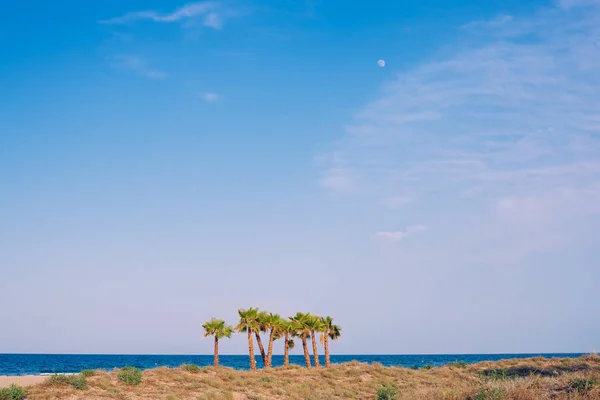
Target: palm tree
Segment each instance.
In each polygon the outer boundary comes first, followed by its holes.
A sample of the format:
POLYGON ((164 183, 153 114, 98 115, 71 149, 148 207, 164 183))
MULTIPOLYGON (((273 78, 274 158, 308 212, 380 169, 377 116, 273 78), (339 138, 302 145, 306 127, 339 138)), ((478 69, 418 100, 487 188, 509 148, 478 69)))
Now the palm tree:
POLYGON ((317 316, 310 315, 305 322, 306 326, 309 330, 312 344, 315 367, 319 367, 319 363, 317 346, 316 337, 316 332, 321 331, 322 327, 321 318, 317 316))
POLYGON ((269 340, 267 358, 265 366, 266 368, 270 368, 272 364, 273 342, 281 337, 280 327, 281 317, 277 314, 269 313, 263 317, 263 322, 266 328, 269 332, 269 340))
POLYGON ((212 318, 211 320, 206 322, 202 325, 205 331, 204 337, 214 336, 214 366, 218 368, 219 362, 218 351, 219 343, 219 339, 224 338, 230 338, 233 332, 233 328, 226 324, 224 320, 212 318))
POLYGON ((279 332, 283 335, 284 341, 284 366, 287 367, 289 366, 289 350, 294 348, 295 344, 292 338, 297 335, 297 331, 292 321, 287 321, 283 319, 280 322, 279 332))
POLYGON ((260 332, 266 333, 267 329, 268 319, 269 321, 269 312, 263 311, 258 313, 257 317, 258 327, 254 332, 259 348, 263 362, 263 364, 266 368, 267 364, 267 359, 264 347, 261 339, 260 332))
POLYGON ((254 353, 254 347, 252 335, 254 331, 259 329, 258 318, 258 309, 254 308, 250 308, 247 310, 242 309, 238 310, 239 317, 240 319, 238 324, 235 328, 236 331, 241 332, 247 332, 249 350, 250 366, 251 371, 256 369, 256 361, 254 353))
POLYGON ((323 331, 322 329, 322 333, 321 340, 323 343, 325 354, 325 363, 326 367, 330 367, 329 339, 334 340, 338 340, 341 336, 341 327, 337 325, 333 324, 333 319, 328 316, 321 319, 323 331))
POLYGON ((303 313, 299 312, 294 316, 290 318, 294 326, 295 331, 298 332, 299 336, 301 337, 303 348, 306 365, 307 368, 311 368, 311 364, 310 357, 307 344, 307 337, 310 333, 310 330, 307 325, 307 322, 311 317, 310 313, 303 313))

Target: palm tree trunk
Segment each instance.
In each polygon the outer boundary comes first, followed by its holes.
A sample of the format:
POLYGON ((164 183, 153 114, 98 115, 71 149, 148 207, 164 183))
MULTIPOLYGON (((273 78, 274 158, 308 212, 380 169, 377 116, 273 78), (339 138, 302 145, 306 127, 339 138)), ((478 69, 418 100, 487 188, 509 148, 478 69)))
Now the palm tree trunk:
POLYGON ((310 357, 307 344, 307 340, 306 333, 303 333, 302 336, 302 341, 304 354, 306 365, 307 368, 311 368, 311 364, 310 357))
POLYGON ((285 333, 284 338, 285 341, 284 346, 284 367, 288 367, 289 365, 289 341, 288 343, 289 338, 287 333, 285 333))
POLYGON ((315 331, 311 331, 311 338, 313 350, 313 352, 315 367, 319 367, 319 363, 317 347, 315 331))
POLYGON ((271 329, 269 339, 268 351, 266 368, 270 368, 272 364, 273 345, 275 329, 271 329))
POLYGON ((256 369, 256 362, 254 353, 254 349, 252 335, 252 331, 253 330, 249 329, 247 330, 248 334, 248 343, 249 349, 250 367, 251 371, 256 369))
POLYGON ((266 354, 264 349, 260 335, 261 334, 257 331, 256 330, 255 334, 257 342, 259 347, 263 362, 263 363, 266 367, 267 363, 266 354))
POLYGON ((326 367, 330 367, 330 355, 329 351, 328 338, 327 331, 325 331, 324 338, 324 343, 325 361, 326 367))
POLYGON ((216 335, 213 337, 215 338, 214 343, 214 367, 218 367, 219 363, 218 350, 219 343, 218 345, 218 336, 216 335))

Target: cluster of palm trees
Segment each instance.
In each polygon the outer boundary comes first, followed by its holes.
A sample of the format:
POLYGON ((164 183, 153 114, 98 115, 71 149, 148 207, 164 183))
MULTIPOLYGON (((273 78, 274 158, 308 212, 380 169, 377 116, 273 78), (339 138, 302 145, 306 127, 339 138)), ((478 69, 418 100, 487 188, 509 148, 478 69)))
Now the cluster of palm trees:
POLYGON ((308 341, 311 341, 315 368, 319 366, 317 335, 321 335, 319 339, 323 346, 325 355, 325 366, 330 367, 329 340, 338 340, 341 335, 341 327, 334 324, 332 317, 322 317, 308 313, 299 313, 286 319, 277 314, 261 311, 257 308, 238 309, 239 319, 238 325, 234 327, 227 325, 224 320, 213 318, 202 325, 205 330, 205 337, 214 336, 214 364, 216 368, 219 363, 218 353, 219 349, 219 339, 230 338, 234 332, 247 333, 250 364, 250 370, 256 369, 254 339, 255 337, 265 368, 272 368, 273 344, 275 340, 284 339, 284 367, 289 366, 289 352, 295 345, 293 338, 300 338, 302 343, 306 367, 311 368, 311 358, 309 352, 308 341), (260 333, 268 334, 268 345, 266 353, 260 333))

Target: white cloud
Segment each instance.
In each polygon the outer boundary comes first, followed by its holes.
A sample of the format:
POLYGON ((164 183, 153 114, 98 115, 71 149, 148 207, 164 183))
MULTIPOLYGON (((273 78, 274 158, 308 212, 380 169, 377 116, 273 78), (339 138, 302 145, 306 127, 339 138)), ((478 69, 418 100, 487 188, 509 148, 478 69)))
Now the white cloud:
POLYGON ((327 167, 324 169, 320 183, 325 188, 331 193, 337 195, 347 195, 356 192, 357 188, 356 177, 354 173, 347 167, 343 153, 335 152, 329 157, 322 157, 319 161, 327 167))
POLYGON ((380 231, 375 234, 376 237, 382 240, 396 242, 403 240, 407 238, 416 234, 424 232, 428 229, 426 225, 418 224, 407 227, 404 231, 380 231))
POLYGON ((207 15, 206 16, 203 21, 203 25, 215 29, 221 29, 223 25, 223 21, 221 16, 216 13, 212 12, 207 15))
POLYGON ((395 231, 397 232, 387 232, 383 231, 381 232, 376 233, 376 236, 381 239, 395 242, 396 241, 400 241, 408 236, 405 232, 395 231))
POLYGON ((537 223, 544 220, 549 216, 553 216, 555 221, 573 218, 574 214, 592 215, 596 214, 600 214, 600 182, 582 188, 566 187, 554 189, 543 193, 519 196, 509 196, 498 199, 497 204, 497 211, 501 216, 524 222, 533 222, 537 223))
POLYGON ((354 188, 354 184, 352 174, 347 168, 335 166, 326 171, 321 181, 321 184, 328 189, 334 192, 340 193, 341 192, 349 192, 354 188))
POLYGON ((581 7, 596 6, 600 5, 600 0, 558 0, 557 3, 561 8, 568 10, 574 8, 581 7))
POLYGON ((213 103, 219 101, 220 97, 220 96, 215 93, 211 92, 205 92, 201 94, 202 99, 206 102, 209 103, 213 103))
POLYGON ((474 21, 466 24, 461 27, 463 29, 488 28, 493 28, 502 26, 509 23, 513 21, 514 17, 510 15, 501 15, 491 20, 483 21, 474 21))
POLYGON ((114 68, 131 71, 150 79, 163 79, 167 77, 167 74, 160 70, 149 68, 146 61, 138 56, 132 55, 116 55, 109 57, 109 64, 114 68))
POLYGON ((222 16, 216 11, 218 4, 211 2, 200 2, 196 3, 191 3, 178 8, 171 13, 163 14, 153 10, 134 12, 130 12, 118 17, 99 22, 106 24, 122 24, 142 20, 148 20, 161 23, 169 23, 185 21, 198 17, 203 16, 203 25, 215 29, 220 29, 223 25, 222 16))
MULTIPOLYGON (((379 198, 385 207, 394 208, 400 205, 391 200, 401 193, 403 197, 420 200, 411 204, 411 212, 450 219, 458 212, 481 231, 463 230, 473 236, 464 242, 487 237, 496 231, 494 225, 473 222, 491 219, 515 234, 504 242, 490 241, 499 247, 512 243, 518 236, 520 248, 545 248, 562 240, 545 240, 539 237, 560 231, 559 221, 572 221, 598 212, 600 177, 600 73, 600 8, 591 7, 583 12, 575 12, 556 7, 510 18, 502 16, 490 22, 476 22, 469 27, 478 27, 471 45, 454 53, 400 72, 394 80, 386 84, 379 99, 367 105, 344 127, 346 135, 333 144, 333 154, 343 154, 343 163, 331 162, 323 168, 323 173, 351 171, 354 177, 360 177, 360 192, 379 198), (524 221, 536 222, 536 230, 521 230, 524 221)), ((574 223, 564 235, 584 235, 574 223)), ((406 237, 393 232, 384 232, 378 237, 406 237)))

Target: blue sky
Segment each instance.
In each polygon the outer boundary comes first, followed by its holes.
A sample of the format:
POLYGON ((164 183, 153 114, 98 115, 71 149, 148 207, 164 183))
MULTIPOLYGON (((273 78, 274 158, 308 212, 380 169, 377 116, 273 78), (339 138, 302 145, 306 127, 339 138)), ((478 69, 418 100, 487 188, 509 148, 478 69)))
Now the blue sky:
MULTIPOLYGON (((600 161, 600 3, 594 0, 518 1, 325 2, 321 1, 182 2, 109 0, 97 3, 31 1, 3 5, 0 28, 0 304, 0 352, 135 353, 211 353, 213 344, 201 338, 201 323, 214 315, 235 323, 237 308, 256 306, 289 316, 299 310, 333 316, 344 329, 343 339, 331 347, 337 353, 589 352, 600 349, 599 295, 600 161)), ((243 354, 248 350, 241 336, 221 346, 224 353, 243 354)))

